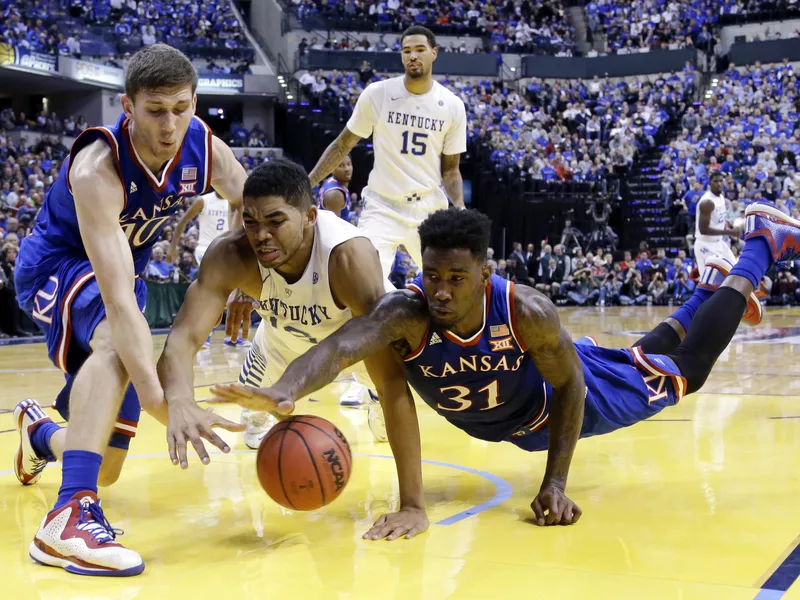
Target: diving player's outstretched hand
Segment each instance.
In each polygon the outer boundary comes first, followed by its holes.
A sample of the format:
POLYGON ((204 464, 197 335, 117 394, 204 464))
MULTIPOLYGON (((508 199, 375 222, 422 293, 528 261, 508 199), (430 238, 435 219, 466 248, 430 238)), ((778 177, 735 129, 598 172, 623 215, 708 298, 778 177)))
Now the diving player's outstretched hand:
POLYGON ((577 522, 582 514, 581 509, 565 495, 564 491, 557 485, 549 484, 542 487, 539 493, 533 501, 531 507, 535 514, 537 526, 559 525, 569 525, 577 522))
POLYGON ((363 535, 363 539, 377 540, 382 539, 393 540, 404 536, 407 540, 427 530, 429 526, 429 521, 424 509, 414 508, 401 508, 398 512, 382 515, 368 531, 363 535))
POLYGON ((252 410, 269 412, 278 417, 290 415, 294 409, 294 401, 274 388, 256 388, 235 383, 233 384, 219 384, 212 386, 211 391, 213 397, 208 402, 212 404, 228 404, 233 403, 252 410))
POLYGON ((188 468, 187 449, 187 441, 191 443, 204 465, 209 463, 210 459, 202 440, 205 439, 227 454, 231 448, 212 429, 221 428, 235 432, 244 431, 245 425, 232 422, 216 414, 210 409, 204 409, 200 407, 192 400, 192 402, 175 402, 168 405, 169 411, 167 437, 170 457, 174 465, 179 465, 184 469, 188 468))

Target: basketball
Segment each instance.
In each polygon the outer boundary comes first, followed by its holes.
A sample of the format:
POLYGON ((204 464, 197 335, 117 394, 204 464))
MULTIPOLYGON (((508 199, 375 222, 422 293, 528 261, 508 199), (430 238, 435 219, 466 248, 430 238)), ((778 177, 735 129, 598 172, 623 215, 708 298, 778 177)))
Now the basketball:
POLYGON ((351 473, 352 457, 348 442, 340 430, 332 423, 320 417, 307 415, 298 415, 287 418, 275 425, 263 439, 258 449, 256 462, 258 478, 264 490, 275 502, 289 509, 304 511, 314 510, 327 505, 337 498, 346 486, 351 473))

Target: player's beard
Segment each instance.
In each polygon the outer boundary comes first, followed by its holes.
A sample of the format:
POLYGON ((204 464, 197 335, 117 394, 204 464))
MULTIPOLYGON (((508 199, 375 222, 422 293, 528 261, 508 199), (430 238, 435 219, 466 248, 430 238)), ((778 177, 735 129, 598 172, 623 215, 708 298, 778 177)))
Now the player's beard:
POLYGON ((406 67, 405 74, 409 77, 413 79, 421 78, 425 76, 426 74, 424 67, 421 63, 417 71, 412 71, 410 67, 406 67))

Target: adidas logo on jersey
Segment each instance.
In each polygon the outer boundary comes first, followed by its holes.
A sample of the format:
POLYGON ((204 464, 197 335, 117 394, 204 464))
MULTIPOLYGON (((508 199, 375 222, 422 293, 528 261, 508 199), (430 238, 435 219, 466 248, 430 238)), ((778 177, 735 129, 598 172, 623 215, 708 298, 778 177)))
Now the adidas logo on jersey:
POLYGON ((138 188, 135 182, 131 182, 130 188, 129 190, 129 194, 131 194, 138 191, 138 188))
POLYGON ((430 339, 429 346, 431 345, 438 344, 442 342, 442 340, 438 333, 434 332, 431 337, 430 339))

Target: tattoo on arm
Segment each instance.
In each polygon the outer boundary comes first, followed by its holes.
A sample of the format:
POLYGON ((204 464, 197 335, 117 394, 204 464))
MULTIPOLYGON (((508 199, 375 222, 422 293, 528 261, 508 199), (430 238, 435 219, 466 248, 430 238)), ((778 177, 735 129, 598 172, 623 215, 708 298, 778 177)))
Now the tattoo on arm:
POLYGON ((301 398, 320 389, 332 381, 343 370, 363 360, 379 350, 388 346, 398 340, 402 340, 415 321, 420 319, 420 303, 410 292, 400 291, 388 294, 381 298, 370 313, 350 320, 333 334, 292 362, 286 370, 275 386, 294 398, 301 398))
POLYGON ((338 137, 328 146, 309 175, 312 187, 317 185, 339 165, 355 146, 361 138, 345 127, 338 137))

